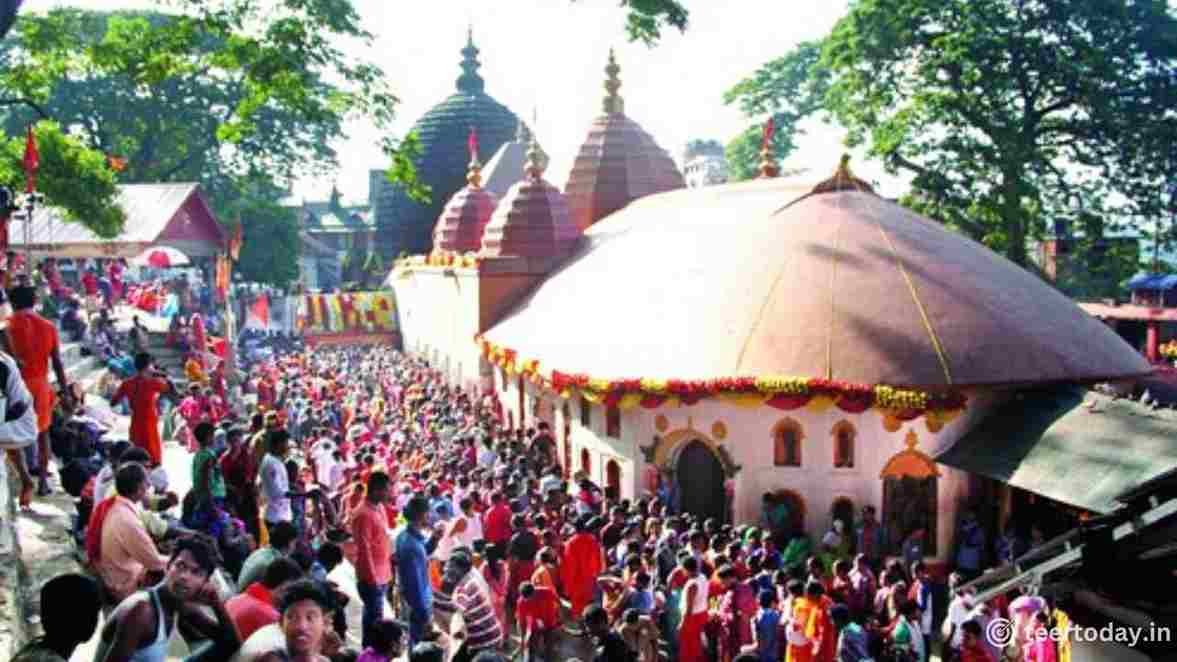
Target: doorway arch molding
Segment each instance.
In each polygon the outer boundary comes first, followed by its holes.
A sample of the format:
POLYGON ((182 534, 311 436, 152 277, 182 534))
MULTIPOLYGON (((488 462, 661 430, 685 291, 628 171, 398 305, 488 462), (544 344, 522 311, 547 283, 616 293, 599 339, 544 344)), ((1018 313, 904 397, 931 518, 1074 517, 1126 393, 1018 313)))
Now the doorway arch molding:
POLYGON ((735 462, 727 448, 708 434, 693 427, 693 423, 689 417, 687 426, 666 432, 666 434, 654 437, 654 445, 641 448, 648 462, 651 462, 663 470, 673 471, 676 467, 680 454, 691 441, 698 441, 707 447, 718 459, 726 477, 731 479, 743 468, 735 462))

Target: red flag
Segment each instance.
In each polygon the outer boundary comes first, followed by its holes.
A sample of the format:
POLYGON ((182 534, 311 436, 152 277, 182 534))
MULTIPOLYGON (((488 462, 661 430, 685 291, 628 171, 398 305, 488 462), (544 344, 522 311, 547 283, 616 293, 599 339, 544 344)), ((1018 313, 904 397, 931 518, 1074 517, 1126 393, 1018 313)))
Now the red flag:
POLYGON ((478 141, 476 127, 471 127, 468 138, 468 148, 472 160, 477 159, 478 153, 478 141))
POLYGON ((268 327, 270 318, 268 297, 264 294, 261 294, 250 308, 251 314, 262 322, 263 325, 268 327))
POLYGON ((26 143, 23 161, 23 165, 26 176, 26 193, 34 193, 35 187, 36 173, 39 167, 39 153, 31 124, 27 129, 26 143))
POLYGON ((770 117, 765 124, 763 130, 762 149, 770 148, 772 139, 775 132, 773 117, 770 117))

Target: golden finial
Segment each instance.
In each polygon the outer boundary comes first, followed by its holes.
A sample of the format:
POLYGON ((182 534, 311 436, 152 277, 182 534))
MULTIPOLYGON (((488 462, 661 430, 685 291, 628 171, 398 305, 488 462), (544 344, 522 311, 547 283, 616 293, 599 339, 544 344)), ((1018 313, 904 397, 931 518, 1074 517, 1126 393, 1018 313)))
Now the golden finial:
POLYGON ((866 182, 856 177, 849 167, 850 158, 849 154, 843 154, 838 167, 833 176, 815 186, 812 193, 825 193, 843 191, 856 191, 874 194, 873 188, 866 182))
POLYGON ((466 178, 468 185, 472 188, 480 188, 481 184, 481 171, 482 165, 475 154, 472 158, 468 166, 468 172, 466 178))
POLYGON ((607 92, 603 105, 603 109, 606 114, 624 114, 624 100, 617 94, 622 84, 618 76, 620 68, 616 61, 613 49, 611 47, 610 51, 608 64, 604 70, 607 75, 607 79, 604 85, 607 92))
POLYGON ((538 180, 542 177, 547 165, 547 156, 539 145, 533 134, 526 154, 527 162, 526 160, 524 171, 528 179, 538 180))

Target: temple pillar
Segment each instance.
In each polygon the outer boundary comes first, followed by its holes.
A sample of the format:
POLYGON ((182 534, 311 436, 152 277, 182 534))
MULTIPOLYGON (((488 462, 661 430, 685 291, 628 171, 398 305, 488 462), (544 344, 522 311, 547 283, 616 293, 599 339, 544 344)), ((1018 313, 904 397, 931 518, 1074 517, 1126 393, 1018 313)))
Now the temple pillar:
POLYGON ((1156 363, 1160 361, 1159 344, 1159 322, 1155 320, 1149 320, 1147 323, 1146 348, 1146 357, 1152 363, 1156 363))

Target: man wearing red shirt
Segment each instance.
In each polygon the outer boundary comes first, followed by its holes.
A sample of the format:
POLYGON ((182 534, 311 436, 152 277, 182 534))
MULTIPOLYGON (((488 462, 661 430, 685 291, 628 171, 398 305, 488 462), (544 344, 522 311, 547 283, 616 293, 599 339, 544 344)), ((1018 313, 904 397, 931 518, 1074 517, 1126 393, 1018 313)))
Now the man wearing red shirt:
POLYGON ((280 620, 280 614, 274 604, 274 597, 286 583, 300 579, 303 573, 299 565, 288 557, 279 557, 269 564, 261 581, 250 584, 242 593, 227 600, 225 604, 225 609, 231 619, 241 641, 245 641, 255 632, 263 627, 276 623, 280 620))
POLYGON ((556 593, 549 587, 538 587, 529 582, 523 582, 519 588, 519 597, 515 611, 516 622, 520 628, 525 651, 529 650, 545 659, 554 659, 552 653, 555 641, 554 634, 560 625, 560 601, 556 593))
POLYGON ((968 620, 961 625, 962 636, 959 662, 994 662, 993 656, 983 643, 981 639, 982 631, 980 624, 975 620, 968 620))
POLYGON ((489 544, 497 544, 500 549, 504 549, 512 534, 511 519, 512 514, 504 495, 501 491, 495 491, 491 498, 491 507, 483 517, 483 528, 485 540, 489 544))
POLYGON ((384 504, 389 494, 389 476, 381 471, 372 471, 367 480, 367 493, 365 501, 351 512, 351 527, 355 546, 357 590, 363 603, 362 630, 364 647, 369 645, 371 626, 383 618, 386 591, 392 577, 391 559, 392 551, 388 530, 389 526, 384 504))
POLYGON ((162 442, 160 436, 157 411, 157 403, 160 394, 174 392, 174 387, 164 375, 153 369, 153 359, 149 354, 141 353, 134 357, 137 374, 120 385, 111 399, 112 405, 127 398, 131 409, 130 441, 148 452, 154 465, 162 465, 162 442))
MULTIPOLYGON (((53 368, 59 389, 69 406, 69 387, 60 354, 58 333, 54 324, 33 311, 36 301, 35 288, 27 286, 20 286, 9 290, 9 297, 14 313, 8 318, 7 340, 12 356, 18 360, 22 377, 33 399, 37 418, 37 460, 39 471, 38 495, 45 496, 51 493, 48 481, 49 443, 49 430, 55 398, 53 389, 49 379, 49 363, 53 368)), ((27 505, 31 485, 27 487, 21 493, 21 505, 27 505)))

